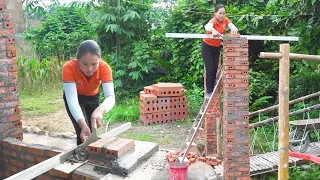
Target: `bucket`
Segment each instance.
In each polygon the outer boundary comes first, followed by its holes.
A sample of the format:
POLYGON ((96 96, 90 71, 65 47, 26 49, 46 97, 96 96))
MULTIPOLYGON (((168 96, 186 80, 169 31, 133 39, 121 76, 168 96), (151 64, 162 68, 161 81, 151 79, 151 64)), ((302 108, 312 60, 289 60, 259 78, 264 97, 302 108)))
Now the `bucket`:
POLYGON ((170 163, 170 170, 169 172, 170 176, 170 180, 187 180, 188 168, 188 164, 186 163, 176 162, 172 162, 174 163, 170 163))

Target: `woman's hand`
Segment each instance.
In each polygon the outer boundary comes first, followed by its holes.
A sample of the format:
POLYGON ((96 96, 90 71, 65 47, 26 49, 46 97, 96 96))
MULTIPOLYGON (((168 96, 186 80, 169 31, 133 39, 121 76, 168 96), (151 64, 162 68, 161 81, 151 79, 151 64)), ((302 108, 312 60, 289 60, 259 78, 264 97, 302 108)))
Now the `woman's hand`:
POLYGON ((92 126, 93 124, 97 124, 96 125, 98 129, 102 124, 103 120, 103 115, 105 111, 105 108, 101 106, 97 107, 94 111, 91 116, 91 122, 92 126))
POLYGON ((88 139, 91 134, 91 132, 85 120, 84 119, 80 119, 79 121, 78 119, 78 123, 81 129, 80 137, 82 141, 83 142, 84 142, 88 139))
POLYGON ((221 36, 221 34, 217 31, 214 29, 212 31, 212 35, 215 36, 221 36))
POLYGON ((237 34, 238 33, 238 29, 234 28, 232 29, 231 30, 231 34, 237 34))

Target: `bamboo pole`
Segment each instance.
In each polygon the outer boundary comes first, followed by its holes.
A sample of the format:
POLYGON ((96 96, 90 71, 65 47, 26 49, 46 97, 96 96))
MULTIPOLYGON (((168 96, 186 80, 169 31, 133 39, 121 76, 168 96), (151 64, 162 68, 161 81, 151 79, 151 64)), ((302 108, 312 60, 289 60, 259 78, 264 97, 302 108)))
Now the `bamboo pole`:
MULTIPOLYGON (((289 58, 292 60, 320 60, 320 55, 307 55, 303 54, 289 53, 289 58)), ((273 53, 265 52, 261 52, 259 55, 260 58, 266 58, 275 59, 279 59, 283 56, 282 55, 281 53, 273 53)))
MULTIPOLYGON (((312 94, 311 94, 289 101, 289 105, 294 104, 301 101, 311 98, 318 96, 320 96, 320 91, 317 92, 312 94)), ((256 111, 249 113, 249 116, 253 116, 253 115, 268 111, 270 111, 278 108, 279 106, 280 105, 276 105, 272 106, 256 111)))
POLYGON ((280 47, 280 51, 282 54, 282 58, 280 59, 279 70, 279 144, 279 153, 278 176, 278 180, 287 180, 288 178, 288 174, 289 158, 288 154, 289 148, 289 85, 290 57, 289 59, 290 45, 288 44, 281 44, 280 47))
MULTIPOLYGON (((250 128, 255 128, 268 124, 272 122, 274 122, 278 121, 279 117, 280 116, 275 117, 266 119, 265 120, 250 124, 249 127, 250 128)), ((302 109, 292 112, 289 113, 289 116, 292 116, 300 114, 311 111, 312 110, 320 109, 320 104, 319 104, 312 106, 302 109)))

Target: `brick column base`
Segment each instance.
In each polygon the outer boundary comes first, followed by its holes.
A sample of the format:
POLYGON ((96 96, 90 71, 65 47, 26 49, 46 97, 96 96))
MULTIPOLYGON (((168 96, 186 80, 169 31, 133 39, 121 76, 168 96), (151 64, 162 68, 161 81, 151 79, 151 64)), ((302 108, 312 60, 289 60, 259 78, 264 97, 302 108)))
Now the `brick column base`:
POLYGON ((248 87, 249 83, 248 72, 249 68, 248 51, 248 40, 241 38, 239 34, 237 35, 227 35, 223 37, 224 49, 224 60, 223 58, 224 69, 223 90, 224 94, 223 127, 223 135, 224 175, 224 179, 229 180, 240 180, 250 179, 249 141, 249 100, 249 96, 248 87))

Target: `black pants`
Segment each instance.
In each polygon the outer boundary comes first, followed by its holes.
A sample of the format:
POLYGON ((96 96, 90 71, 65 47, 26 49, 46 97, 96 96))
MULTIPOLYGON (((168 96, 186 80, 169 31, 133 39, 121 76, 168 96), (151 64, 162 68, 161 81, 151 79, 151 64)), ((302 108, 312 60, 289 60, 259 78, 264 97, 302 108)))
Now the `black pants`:
MULTIPOLYGON (((79 104, 85 117, 85 120, 90 129, 91 129, 91 116, 93 112, 99 105, 99 99, 100 95, 99 93, 95 94, 97 95, 91 96, 78 95, 79 104)), ((80 137, 81 129, 81 128, 77 122, 73 117, 69 109, 69 107, 66 100, 65 94, 63 94, 63 97, 65 105, 68 115, 70 118, 72 122, 76 132, 77 138, 77 145, 83 144, 82 143, 82 141, 80 137)))
POLYGON ((221 46, 219 47, 214 47, 209 45, 204 42, 202 42, 201 47, 201 54, 205 65, 206 73, 206 85, 207 93, 209 93, 213 92, 214 87, 215 83, 217 70, 219 61, 220 52, 221 46))

